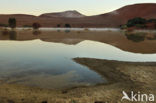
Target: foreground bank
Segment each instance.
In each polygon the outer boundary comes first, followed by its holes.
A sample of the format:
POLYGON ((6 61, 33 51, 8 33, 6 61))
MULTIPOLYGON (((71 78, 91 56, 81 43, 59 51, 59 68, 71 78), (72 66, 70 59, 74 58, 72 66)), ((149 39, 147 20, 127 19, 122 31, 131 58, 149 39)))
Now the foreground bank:
MULTIPOLYGON (((131 91, 144 93, 149 94, 156 94, 156 88, 155 90, 156 82, 156 75, 155 77, 156 69, 156 63, 133 63, 127 62, 111 61, 95 59, 80 58, 76 58, 75 61, 86 66, 100 74, 106 78, 107 78, 108 82, 107 84, 100 84, 95 86, 85 87, 77 87, 68 89, 56 90, 48 89, 44 89, 29 87, 13 84, 6 84, 5 82, 1 81, 0 90, 0 103, 106 103, 104 102, 112 103, 121 102, 122 95, 122 91, 127 91, 125 92, 130 93, 131 91)), ((129 101, 124 100, 124 103, 129 103, 129 101)))

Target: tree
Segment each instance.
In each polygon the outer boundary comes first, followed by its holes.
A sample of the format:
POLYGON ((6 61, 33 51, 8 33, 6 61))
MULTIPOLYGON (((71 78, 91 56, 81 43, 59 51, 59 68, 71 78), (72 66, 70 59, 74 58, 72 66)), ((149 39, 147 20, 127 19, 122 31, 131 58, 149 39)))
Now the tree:
POLYGON ((34 28, 32 29, 38 29, 42 26, 38 23, 33 23, 32 27, 34 28))
POLYGON ((131 27, 135 26, 139 24, 140 25, 146 24, 147 20, 146 22, 146 19, 138 17, 136 18, 135 18, 128 20, 127 25, 126 23, 127 27, 131 27))
POLYGON ((8 23, 9 23, 9 27, 13 28, 12 29, 16 27, 16 19, 14 18, 9 18, 8 23))

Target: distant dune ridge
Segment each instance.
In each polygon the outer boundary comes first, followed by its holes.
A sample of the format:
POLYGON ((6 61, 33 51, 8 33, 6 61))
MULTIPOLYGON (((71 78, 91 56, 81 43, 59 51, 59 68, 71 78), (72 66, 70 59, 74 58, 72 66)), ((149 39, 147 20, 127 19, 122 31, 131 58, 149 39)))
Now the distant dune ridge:
POLYGON ((3 15, 1 13, 0 18, 0 23, 3 24, 7 24, 9 18, 11 17, 15 17, 17 20, 17 26, 30 25, 32 25, 33 22, 39 22, 42 26, 43 27, 56 27, 59 23, 63 27, 64 24, 67 23, 71 24, 72 27, 119 27, 119 25, 124 24, 128 21, 127 20, 131 19, 135 17, 142 17, 148 19, 152 18, 156 18, 156 3, 146 3, 142 4, 139 4, 129 5, 116 10, 111 12, 99 15, 91 16, 86 16, 82 14, 77 11, 73 10, 74 11, 69 11, 54 13, 46 13, 39 16, 30 15, 22 14, 3 15))
POLYGON ((59 12, 55 13, 48 13, 40 15, 39 17, 56 17, 69 18, 77 18, 84 17, 86 16, 82 14, 77 11, 74 10, 72 11, 59 12))

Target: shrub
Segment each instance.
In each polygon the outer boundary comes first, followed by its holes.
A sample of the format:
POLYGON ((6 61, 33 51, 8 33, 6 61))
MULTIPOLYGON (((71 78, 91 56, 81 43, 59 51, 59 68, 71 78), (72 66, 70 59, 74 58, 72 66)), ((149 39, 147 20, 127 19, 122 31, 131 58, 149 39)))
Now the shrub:
POLYGON ((144 24, 136 24, 136 27, 141 28, 145 28, 147 26, 144 24))
POLYGON ((67 28, 71 28, 71 25, 69 24, 65 24, 66 29, 67 28))

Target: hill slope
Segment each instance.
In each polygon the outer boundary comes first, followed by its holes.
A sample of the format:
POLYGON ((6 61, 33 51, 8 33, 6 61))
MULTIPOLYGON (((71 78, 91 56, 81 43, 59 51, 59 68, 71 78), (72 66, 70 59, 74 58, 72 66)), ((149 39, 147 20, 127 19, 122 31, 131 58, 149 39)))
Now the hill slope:
POLYGON ((64 18, 62 17, 69 18, 77 18, 84 17, 86 16, 82 14, 74 10, 75 11, 68 11, 55 13, 48 13, 40 15, 40 17, 61 17, 64 18))
POLYGON ((141 17, 149 19, 152 18, 156 18, 156 4, 154 3, 148 3, 144 4, 141 4, 129 5, 116 10, 111 12, 99 15, 93 16, 85 16, 76 11, 68 11, 57 13, 49 13, 43 14, 39 16, 27 15, 22 14, 8 15, 0 15, 0 23, 7 23, 9 17, 15 17, 17 20, 17 25, 19 26, 28 25, 32 25, 33 22, 38 22, 44 27, 56 27, 57 24, 60 24, 65 25, 63 24, 68 23, 72 25, 72 27, 117 27, 122 24, 123 24, 128 21, 127 20, 131 19, 135 17, 141 17))

